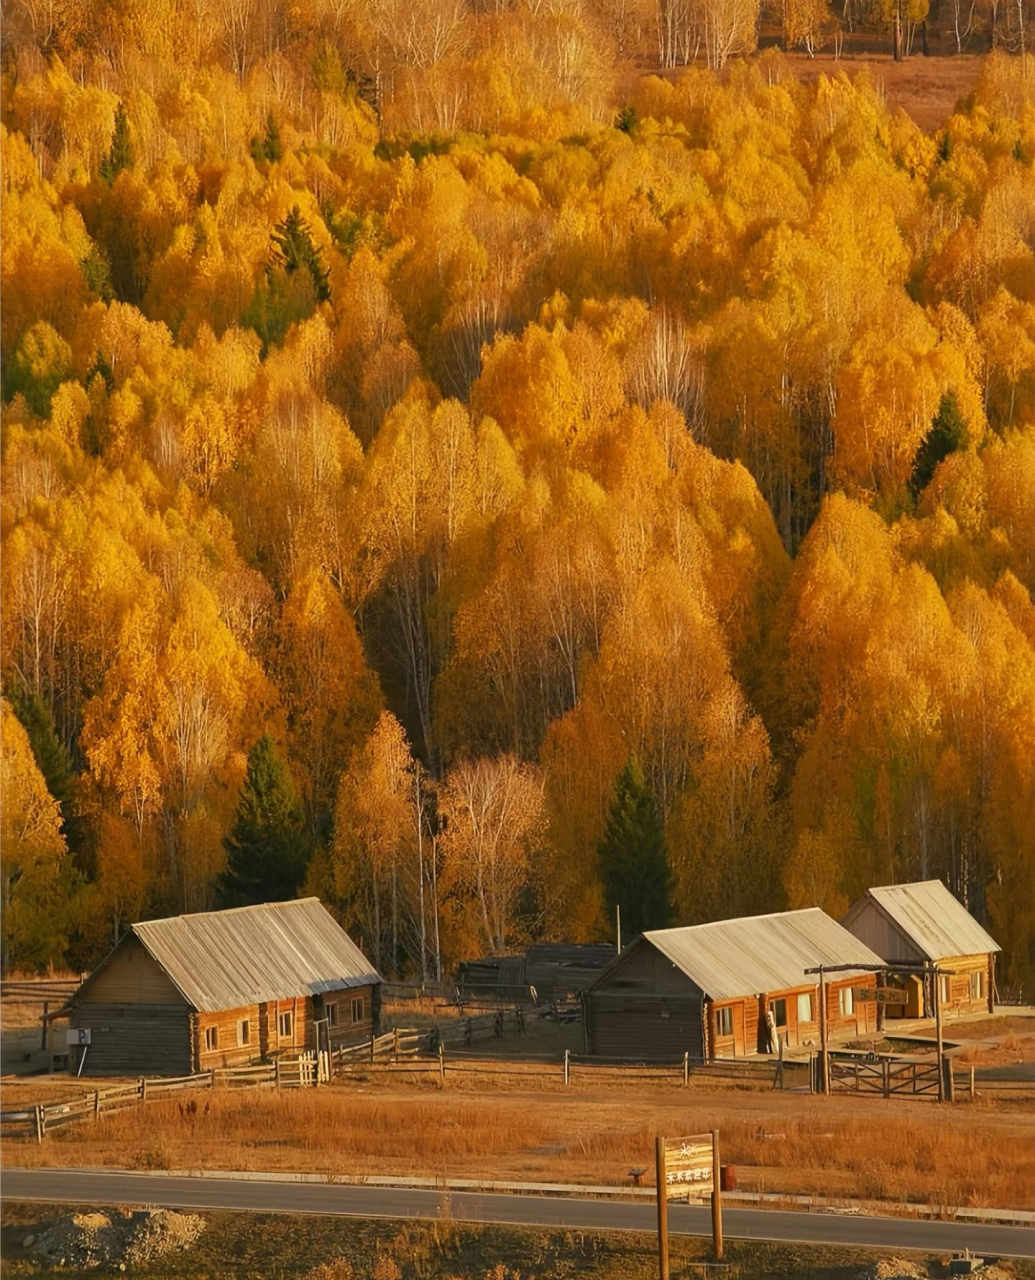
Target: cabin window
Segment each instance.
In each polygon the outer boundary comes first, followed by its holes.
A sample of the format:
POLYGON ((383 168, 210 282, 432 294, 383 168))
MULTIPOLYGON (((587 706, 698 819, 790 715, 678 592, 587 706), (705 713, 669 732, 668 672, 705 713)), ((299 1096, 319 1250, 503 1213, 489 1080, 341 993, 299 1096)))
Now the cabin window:
POLYGON ((338 1022, 338 1006, 336 1002, 325 1005, 326 1020, 329 1026, 337 1026, 338 1022))
POLYGON ((206 1051, 214 1051, 218 1049, 218 1026, 210 1026, 205 1029, 205 1047, 206 1051))
POLYGON ((715 1031, 717 1036, 729 1036, 733 1034, 733 1030, 732 1007, 723 1007, 715 1010, 715 1031))
POLYGON ((797 1000, 797 1019, 799 1023, 811 1022, 813 1018, 812 1005, 812 993, 805 992, 798 995, 797 1000))
POLYGON ((364 1000, 362 996, 352 998, 351 1005, 351 1014, 353 1023, 361 1023, 364 1019, 364 1000))
POLYGON ((981 971, 971 972, 970 979, 970 996, 972 1000, 982 999, 984 994, 984 981, 983 983, 984 976, 981 971))
POLYGON ((278 1021, 279 1037, 289 1039, 293 1037, 293 1013, 289 1011, 280 1013, 278 1021))
POLYGON ((770 1008, 776 1026, 779 1028, 787 1026, 786 1000, 782 998, 771 1001, 770 1008))
POLYGON ((950 979, 948 975, 939 975, 939 1000, 941 1004, 946 1004, 950 1003, 951 996, 950 987, 950 979))
POLYGON ((838 993, 839 1003, 839 1012, 841 1016, 851 1016, 854 1011, 854 993, 851 987, 840 988, 838 993))
POLYGON ((250 1023, 248 1019, 241 1019, 238 1023, 238 1045, 245 1045, 249 1044, 250 1038, 250 1023))

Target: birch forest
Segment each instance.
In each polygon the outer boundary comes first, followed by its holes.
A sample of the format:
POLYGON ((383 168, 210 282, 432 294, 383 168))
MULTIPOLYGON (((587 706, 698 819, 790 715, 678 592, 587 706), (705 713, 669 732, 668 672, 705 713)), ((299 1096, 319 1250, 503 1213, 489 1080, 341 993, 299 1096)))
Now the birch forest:
MULTIPOLYGON (((778 49, 755 53, 761 16, 747 0, 689 0, 684 6, 537 0, 12 0, 5 8, 2 66, 2 865, 4 970, 91 967, 130 921, 294 894, 319 895, 388 976, 434 980, 468 957, 514 950, 538 939, 597 940, 614 936, 600 849, 617 794, 636 794, 666 859, 672 924, 818 905, 837 916, 869 885, 941 877, 1003 945, 999 991, 1031 993, 1035 963, 1035 63, 1024 51, 1024 6, 1002 6, 996 42, 975 89, 936 133, 921 132, 865 72, 798 79, 778 49)), ((796 1, 770 16, 792 47, 845 15, 796 1)))

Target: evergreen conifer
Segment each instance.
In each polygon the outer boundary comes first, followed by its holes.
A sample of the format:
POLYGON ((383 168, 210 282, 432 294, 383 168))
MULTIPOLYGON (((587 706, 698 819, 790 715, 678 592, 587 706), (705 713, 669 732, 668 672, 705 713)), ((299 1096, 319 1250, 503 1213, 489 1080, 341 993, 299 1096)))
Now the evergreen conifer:
POLYGON ((100 166, 100 176, 110 185, 121 170, 132 167, 135 160, 130 135, 128 118, 123 104, 120 102, 117 109, 112 140, 109 152, 102 160, 100 166))
POLYGON ((220 907, 230 907, 290 899, 295 896, 305 874, 309 851, 301 810, 288 774, 269 737, 264 735, 249 752, 246 776, 233 825, 222 841, 228 856, 226 869, 218 879, 216 889, 220 907))
POLYGON ((612 915, 617 905, 621 908, 623 938, 630 939, 645 930, 666 927, 671 921, 671 899, 672 878, 668 863, 664 830, 653 796, 646 784, 638 762, 633 756, 619 775, 604 834, 598 846, 599 868, 608 910, 612 915))

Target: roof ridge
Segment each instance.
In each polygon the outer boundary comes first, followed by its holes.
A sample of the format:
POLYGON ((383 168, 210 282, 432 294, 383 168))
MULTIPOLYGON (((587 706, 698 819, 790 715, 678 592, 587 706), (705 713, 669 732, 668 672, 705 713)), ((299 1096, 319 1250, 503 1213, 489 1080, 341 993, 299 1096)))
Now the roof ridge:
POLYGON ((737 923, 798 916, 818 911, 826 915, 822 908, 817 906, 792 909, 791 910, 736 917, 687 925, 673 926, 655 930, 645 930, 643 935, 649 937, 658 935, 675 933, 690 929, 701 929, 719 926, 726 926, 737 923))
POLYGON ((249 904, 228 908, 215 908, 209 911, 180 913, 173 916, 158 917, 133 923, 130 927, 135 929, 138 925, 163 924, 173 920, 191 920, 204 917, 219 916, 289 907, 299 904, 316 901, 323 905, 319 898, 314 895, 309 895, 304 898, 289 899, 278 902, 249 904))

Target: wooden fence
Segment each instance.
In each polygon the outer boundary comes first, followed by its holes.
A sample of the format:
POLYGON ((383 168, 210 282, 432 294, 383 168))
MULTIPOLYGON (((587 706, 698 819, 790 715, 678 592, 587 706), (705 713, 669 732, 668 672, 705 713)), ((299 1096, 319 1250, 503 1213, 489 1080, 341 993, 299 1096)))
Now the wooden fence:
POLYGON ((882 1055, 875 1059, 859 1057, 846 1058, 831 1054, 829 1064, 830 1093, 852 1092, 859 1094, 875 1094, 888 1098, 899 1095, 937 1098, 939 1093, 939 1063, 932 1060, 882 1055))
POLYGON ((184 1077, 142 1077, 133 1084, 89 1092, 67 1101, 0 1112, 0 1136, 34 1138, 41 1142, 46 1134, 68 1123, 98 1118, 157 1099, 166 1098, 188 1091, 250 1087, 295 1088, 311 1086, 316 1082, 316 1056, 295 1058, 268 1064, 215 1069, 184 1077))
POLYGON ((774 1088, 779 1074, 779 1064, 769 1060, 724 1060, 705 1064, 691 1063, 688 1053, 675 1062, 649 1062, 578 1055, 566 1050, 562 1056, 524 1055, 504 1058, 452 1047, 442 1038, 429 1044, 429 1034, 410 1030, 388 1033, 356 1046, 336 1050, 333 1056, 335 1073, 344 1076, 373 1068, 379 1072, 431 1072, 444 1081, 447 1074, 502 1075, 555 1080, 569 1087, 578 1076, 580 1083, 629 1082, 652 1082, 688 1085, 691 1079, 724 1079, 774 1088))
POLYGON ((81 979, 74 979, 56 980, 3 980, 0 984, 0 1000, 10 1003, 26 1003, 31 1004, 52 1003, 64 1003, 79 987, 81 979))

